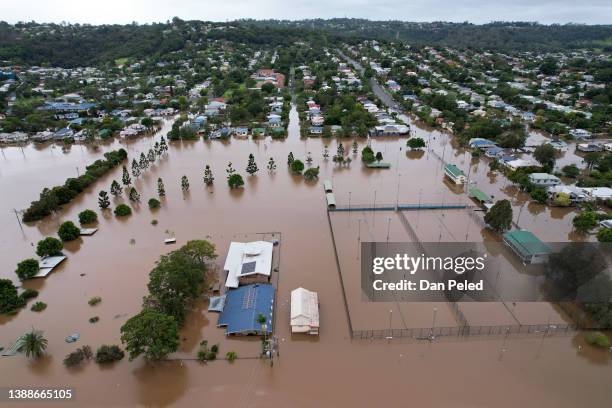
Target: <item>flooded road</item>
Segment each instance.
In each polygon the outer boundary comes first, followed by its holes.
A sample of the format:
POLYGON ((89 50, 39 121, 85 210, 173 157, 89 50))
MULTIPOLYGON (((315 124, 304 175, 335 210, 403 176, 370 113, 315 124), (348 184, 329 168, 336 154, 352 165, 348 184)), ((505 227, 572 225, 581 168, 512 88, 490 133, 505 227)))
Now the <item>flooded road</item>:
MULTIPOLYGON (((321 156, 326 145, 333 156, 338 145, 335 139, 300 139, 296 112, 293 108, 287 141, 250 140, 171 142, 169 156, 160 160, 135 182, 143 201, 129 218, 121 220, 108 213, 100 216, 98 233, 65 246, 68 260, 44 280, 28 281, 24 286, 40 290, 39 300, 49 304, 43 313, 33 313, 27 307, 14 316, 0 319, 0 345, 5 346, 31 327, 43 330, 49 341, 47 358, 31 363, 22 355, 0 358, 0 387, 50 386, 75 388, 76 401, 54 406, 134 406, 153 407, 230 406, 235 407, 386 406, 445 406, 498 407, 537 406, 554 408, 609 404, 612 394, 608 381, 612 373, 611 354, 584 346, 581 336, 552 337, 443 339, 433 343, 362 341, 350 341, 347 317, 334 257, 321 180, 332 179, 337 203, 470 202, 461 190, 444 183, 441 162, 431 151, 406 153, 404 139, 372 140, 373 151, 381 151, 392 166, 391 170, 363 169, 359 157, 350 152, 351 139, 341 140, 354 163, 342 168, 321 156), (141 359, 131 362, 125 359, 108 369, 89 362, 82 369, 70 370, 61 365, 65 355, 82 345, 120 344, 119 327, 140 309, 150 271, 158 257, 175 248, 162 244, 165 237, 175 235, 178 247, 190 239, 208 239, 217 246, 218 263, 222 265, 230 241, 244 238, 244 234, 271 231, 282 232, 276 332, 280 343, 280 356, 271 368, 266 362, 249 358, 257 355, 259 343, 248 339, 228 339, 216 325, 216 315, 205 312, 206 303, 198 304, 188 317, 174 361, 148 364, 141 359), (300 286, 319 293, 321 328, 318 339, 291 335, 288 322, 290 291, 300 286), (286 163, 289 151, 303 161, 309 151, 321 172, 319 182, 307 182, 289 172, 286 163), (219 343, 221 356, 234 349, 240 358, 232 364, 222 360, 205 365, 193 360, 200 340, 219 343), (225 169, 229 161, 245 180, 244 190, 230 191, 225 180, 225 169), (164 180, 167 195, 158 211, 150 211, 145 202, 156 194, 158 176, 164 180), (210 165, 216 179, 213 187, 207 188, 202 181, 204 165, 210 165), (249 153, 253 153, 260 171, 254 177, 245 173, 249 153), (183 195, 179 181, 184 174, 190 179, 190 192, 183 195), (76 331, 82 335, 76 344, 65 344, 64 337, 76 331), (276 161, 277 169, 272 175, 265 168, 270 156, 276 161), (86 301, 96 295, 103 301, 93 308, 86 301), (87 322, 92 315, 101 317, 97 324, 87 322)), ((59 147, 5 147, 0 150, 0 223, 0 275, 15 280, 14 267, 21 259, 34 256, 34 244, 42 237, 54 234, 60 222, 77 219, 77 214, 85 208, 97 209, 97 192, 109 189, 112 179, 121 179, 121 167, 114 169, 54 216, 21 229, 12 210, 26 208, 43 187, 60 184, 106 152, 126 145, 130 161, 160 138, 159 134, 122 145, 118 140, 94 150, 77 144, 65 152, 59 147)), ((492 179, 485 161, 473 162, 468 153, 453 148, 446 134, 417 128, 416 134, 428 140, 434 153, 460 166, 487 193, 512 199, 516 218, 519 207, 526 205, 519 219, 545 240, 567 236, 572 216, 532 207, 500 174, 492 179)), ((408 307, 405 314, 420 326, 431 320, 430 306, 408 307)), ((440 231, 425 215, 418 221, 424 236, 440 231)), ((449 222, 451 232, 457 236, 465 235, 466 224, 449 222)), ((383 217, 372 230, 375 238, 386 232, 383 217)), ((479 238, 487 235, 475 227, 469 234, 479 238)), ((403 234, 394 221, 391 228, 400 240, 403 234)), ((439 319, 450 319, 441 310, 439 319)), ((359 150, 367 143, 359 139, 359 150)))

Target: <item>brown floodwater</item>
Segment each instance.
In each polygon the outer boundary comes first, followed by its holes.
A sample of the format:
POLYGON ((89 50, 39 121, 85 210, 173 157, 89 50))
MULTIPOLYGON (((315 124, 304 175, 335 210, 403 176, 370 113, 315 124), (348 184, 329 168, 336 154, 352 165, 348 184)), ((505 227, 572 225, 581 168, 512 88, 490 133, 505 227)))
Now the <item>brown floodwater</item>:
MULTIPOLYGON (((611 354, 585 346, 581 335, 553 337, 445 339, 431 343, 364 341, 350 341, 347 317, 334 255, 321 182, 308 182, 287 172, 286 157, 290 151, 303 160, 310 151, 323 179, 332 179, 338 204, 355 204, 409 202, 469 202, 462 190, 443 182, 442 164, 429 150, 420 155, 405 152, 403 139, 374 140, 371 147, 393 165, 389 170, 366 170, 348 148, 353 141, 343 143, 354 160, 350 168, 341 168, 321 158, 325 143, 334 154, 336 140, 299 139, 297 115, 293 109, 288 140, 251 140, 172 142, 168 157, 159 161, 135 182, 143 200, 132 216, 122 221, 107 213, 100 217, 97 234, 66 245, 67 261, 45 279, 29 281, 23 286, 37 289, 48 308, 40 314, 23 308, 17 315, 0 319, 0 345, 6 346, 31 327, 43 330, 49 341, 47 358, 31 362, 21 355, 0 358, 0 387, 54 386, 75 388, 76 400, 54 406, 138 406, 157 407, 180 406, 294 407, 329 406, 515 407, 520 406, 563 407, 609 405, 612 395, 608 379, 612 373, 611 354), (66 354, 82 345, 120 344, 119 328, 129 317, 139 311, 151 268, 158 257, 174 248, 163 244, 164 238, 174 235, 178 246, 191 239, 208 239, 217 246, 218 264, 223 263, 229 242, 256 232, 282 232, 275 332, 280 342, 280 356, 272 367, 259 359, 245 358, 234 362, 218 361, 204 365, 193 360, 201 339, 220 344, 220 355, 235 349, 240 357, 256 357, 260 344, 254 339, 226 338, 222 329, 216 327, 216 315, 205 312, 206 302, 199 302, 189 315, 181 335, 181 348, 170 361, 153 364, 125 359, 109 368, 90 363, 77 370, 66 369, 61 362, 66 354), (291 335, 288 322, 290 291, 300 286, 319 292, 322 333, 315 339, 291 335), (225 169, 229 161, 245 177, 245 189, 231 192, 225 182, 225 169), (156 195, 156 178, 164 179, 167 195, 158 211, 150 211, 145 202, 156 195), (207 189, 201 180, 205 164, 210 165, 216 178, 214 186, 207 189), (249 154, 253 152, 260 170, 257 176, 248 176, 245 171, 249 154), (189 176, 191 191, 183 195, 180 186, 181 175, 189 176), (65 344, 64 337, 76 331, 82 336, 76 344, 65 344), (278 168, 272 175, 265 169, 268 158, 274 157, 278 168), (103 302, 91 308, 86 300, 99 295, 103 302), (101 317, 97 324, 87 322, 92 315, 101 317)), ((20 228, 12 209, 25 209, 44 187, 62 183, 109 150, 126 146, 131 158, 148 149, 160 134, 127 143, 116 141, 101 145, 97 151, 77 144, 66 150, 56 146, 1 147, 0 152, 0 276, 15 280, 14 267, 19 260, 34 256, 34 245, 41 237, 54 234, 60 222, 73 219, 85 208, 97 209, 97 192, 122 176, 119 166, 51 218, 20 228)), ((490 177, 486 160, 472 161, 467 152, 453 148, 447 136, 437 131, 416 130, 418 135, 428 139, 435 153, 460 166, 485 192, 512 200, 516 218, 522 205, 519 224, 528 226, 546 241, 568 237, 571 215, 533 206, 500 175, 490 177)), ((342 265, 351 265, 357 249, 355 232, 358 216, 369 223, 360 233, 384 241, 389 224, 393 240, 407 239, 394 215, 357 213, 333 218, 334 227, 343 226, 339 245, 342 265)), ((491 238, 479 227, 447 210, 445 228, 440 228, 439 215, 408 213, 421 239, 470 236, 480 240, 491 238)), ((363 325, 373 322, 386 329, 389 308, 371 309, 360 302, 360 287, 347 285, 353 306, 363 309, 363 325)), ((429 326, 432 304, 408 304, 400 306, 412 327, 429 326)), ((498 315, 472 303, 474 319, 487 323, 498 315)), ((447 306, 438 305, 438 324, 454 322, 447 306)), ((532 305, 517 305, 525 321, 532 317, 532 305)), ((533 319, 549 315, 561 319, 548 304, 533 319)), ((360 149, 367 143, 359 139, 360 149)))

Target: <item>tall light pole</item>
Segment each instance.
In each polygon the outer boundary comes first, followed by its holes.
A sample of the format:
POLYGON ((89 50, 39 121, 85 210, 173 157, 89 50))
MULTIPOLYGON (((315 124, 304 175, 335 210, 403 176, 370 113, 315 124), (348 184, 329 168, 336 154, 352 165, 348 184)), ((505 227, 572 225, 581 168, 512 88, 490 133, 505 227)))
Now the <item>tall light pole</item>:
POLYGON ((397 194, 396 192, 396 210, 398 210, 399 206, 399 194, 400 188, 401 174, 398 173, 397 194))
POLYGON ((506 342, 510 332, 510 328, 508 327, 506 327, 504 338, 503 340, 501 350, 500 348, 499 360, 500 362, 503 358, 503 355, 506 351, 506 342))
POLYGON ((360 251, 360 239, 361 221, 362 221, 360 217, 358 220, 358 232, 357 249, 357 259, 359 259, 360 251))
POLYGON ((386 336, 386 340, 391 340, 393 339, 392 334, 391 328, 392 320, 392 309, 390 309, 389 312, 389 326, 388 330, 389 330, 388 336, 386 336))
POLYGON ((437 308, 435 306, 433 309, 432 325, 430 337, 430 340, 434 340, 435 339, 434 334, 435 324, 437 312, 437 308))
POLYGON ((373 211, 373 225, 375 225, 376 215, 376 202, 377 192, 378 191, 374 190, 374 194, 373 211))

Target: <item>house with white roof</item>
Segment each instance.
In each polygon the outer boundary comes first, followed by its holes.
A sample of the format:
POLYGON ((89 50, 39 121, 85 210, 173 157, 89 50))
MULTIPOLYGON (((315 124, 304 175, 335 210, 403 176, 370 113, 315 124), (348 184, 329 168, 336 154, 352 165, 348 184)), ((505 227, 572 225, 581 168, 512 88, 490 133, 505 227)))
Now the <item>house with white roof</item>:
POLYGON ((267 283, 270 278, 272 266, 273 243, 265 241, 255 241, 246 243, 236 242, 231 242, 224 266, 224 270, 227 275, 225 286, 228 288, 236 288, 241 285, 245 285, 255 283, 267 283))
POLYGON ((585 187, 581 190, 588 196, 589 200, 607 200, 612 199, 612 188, 604 187, 599 187, 587 188, 585 187))
POLYGON ((318 294, 301 287, 291 291, 291 310, 290 321, 292 333, 306 333, 312 335, 319 335, 319 311, 318 294))
POLYGON ((536 186, 541 187, 547 187, 556 186, 561 184, 561 180, 557 177, 553 175, 546 173, 531 173, 528 177, 530 182, 536 186))

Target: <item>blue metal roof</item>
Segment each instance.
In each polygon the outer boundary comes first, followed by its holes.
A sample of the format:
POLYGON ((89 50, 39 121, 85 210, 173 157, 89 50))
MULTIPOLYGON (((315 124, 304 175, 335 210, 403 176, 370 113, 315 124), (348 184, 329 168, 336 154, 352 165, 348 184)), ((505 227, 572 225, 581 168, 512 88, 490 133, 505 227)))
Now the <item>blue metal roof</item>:
POLYGON ((218 319, 218 326, 226 326, 226 334, 257 334, 261 332, 261 325, 257 321, 258 314, 263 314, 266 318, 266 322, 267 326, 266 330, 268 334, 272 333, 274 293, 275 289, 271 284, 250 284, 252 285, 241 286, 226 293, 225 301, 225 305, 218 319))

